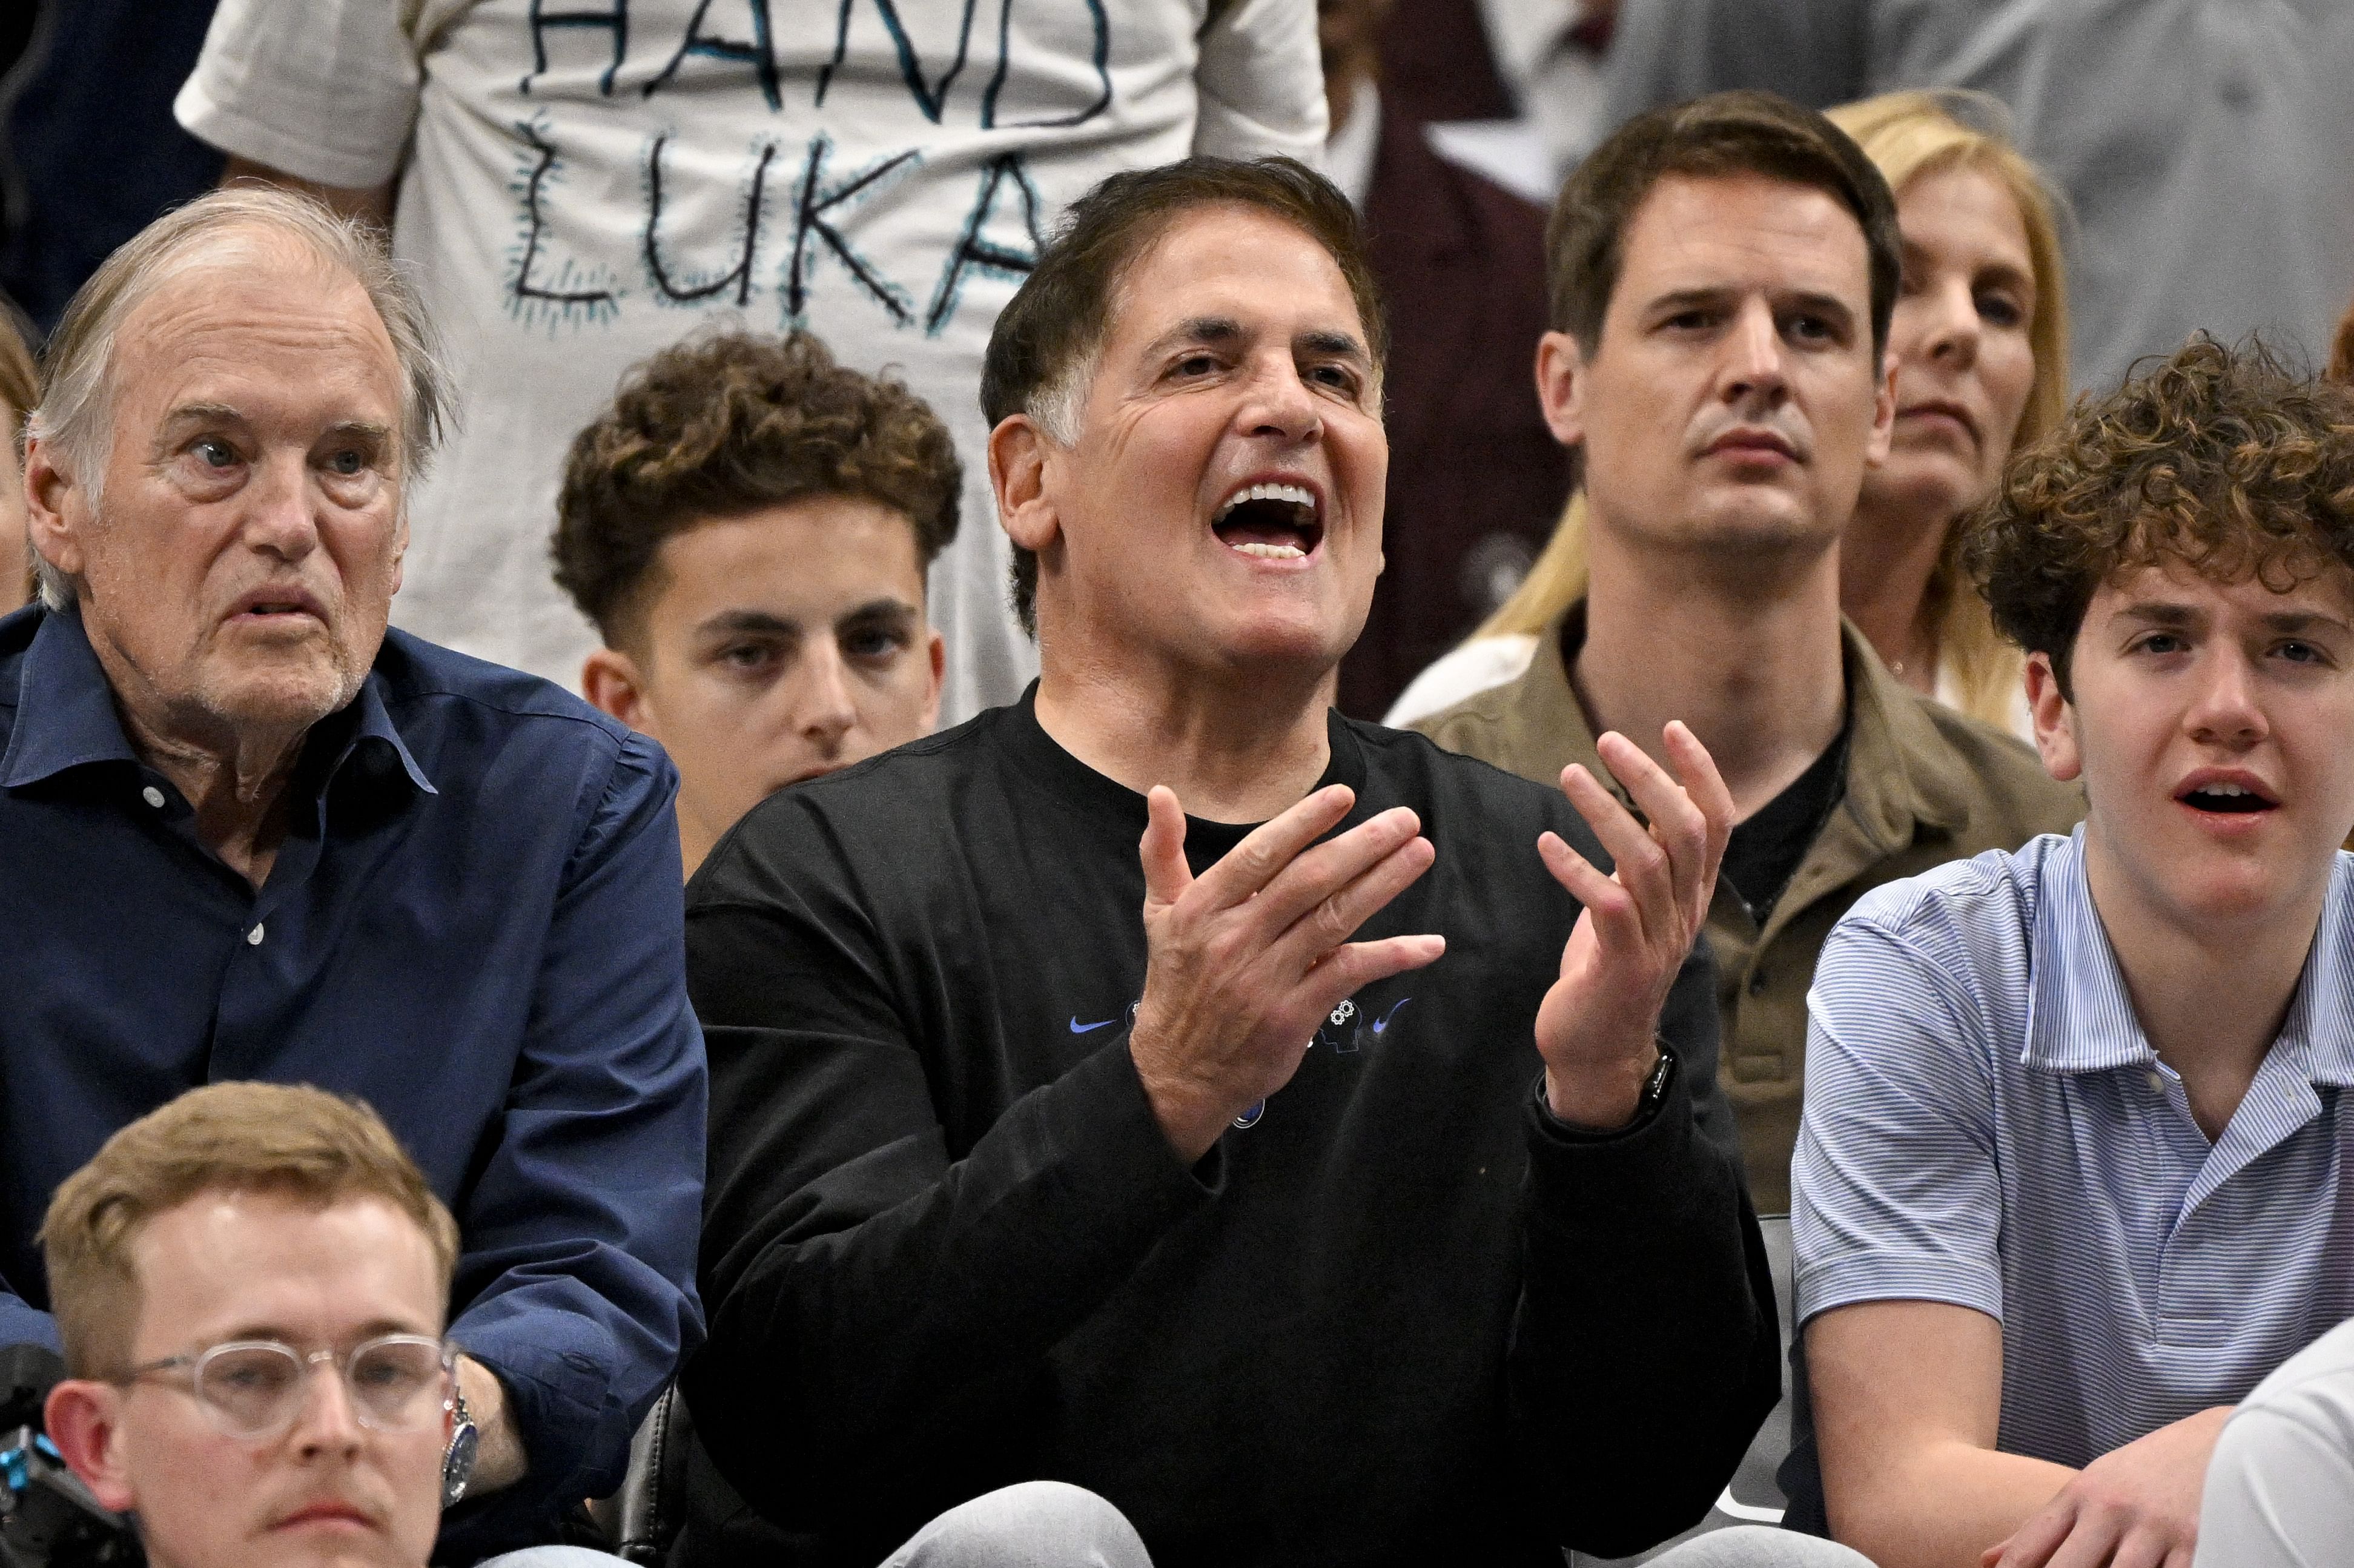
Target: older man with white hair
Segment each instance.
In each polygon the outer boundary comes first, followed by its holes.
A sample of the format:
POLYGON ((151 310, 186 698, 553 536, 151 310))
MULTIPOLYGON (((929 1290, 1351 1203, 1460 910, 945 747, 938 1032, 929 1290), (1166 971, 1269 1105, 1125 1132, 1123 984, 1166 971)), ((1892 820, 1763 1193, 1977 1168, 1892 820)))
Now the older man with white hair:
POLYGON ((57 1341, 33 1226, 51 1191, 114 1130, 194 1085, 239 1077, 320 1084, 376 1106, 458 1218, 462 1236, 451 1305, 462 1402, 442 1557, 455 1562, 561 1538, 564 1514, 619 1482, 631 1429, 702 1325, 692 1278, 706 1095, 701 1038, 684 994, 673 770, 656 747, 552 686, 387 630, 408 537, 402 501, 450 412, 422 313, 371 235, 300 196, 232 189, 166 215, 116 253, 76 298, 53 341, 23 465, 41 601, 0 620, 0 885, 11 890, 0 924, 0 1344, 57 1341))

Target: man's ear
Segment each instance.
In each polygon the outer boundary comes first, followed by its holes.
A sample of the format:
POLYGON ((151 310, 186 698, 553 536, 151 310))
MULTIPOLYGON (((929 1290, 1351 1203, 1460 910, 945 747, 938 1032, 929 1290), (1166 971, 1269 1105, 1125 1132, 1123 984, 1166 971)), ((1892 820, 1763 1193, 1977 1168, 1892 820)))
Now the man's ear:
POLYGON ((1873 429, 1865 451, 1867 467, 1878 467, 1885 461, 1891 450, 1895 402, 1896 357, 1893 353, 1883 352, 1880 359, 1875 394, 1873 429))
POLYGON ((2026 695, 2033 725, 2036 746, 2048 774, 2063 782, 2077 779, 2082 775, 2082 757, 2075 732, 2075 715, 2073 705, 2062 694, 2054 668, 2048 653, 2038 652, 2028 655, 2024 675, 2026 695))
POLYGON ((937 726, 944 679, 945 664, 945 641, 942 633, 935 629, 928 631, 928 655, 929 662, 928 684, 923 710, 923 726, 926 733, 930 733, 937 726))
POLYGON ((582 694, 592 705, 641 733, 652 733, 644 682, 631 655, 608 646, 600 646, 588 656, 582 673, 582 694))
POLYGON ((410 540, 409 522, 404 497, 396 498, 395 536, 392 547, 391 592, 397 596, 404 580, 405 558, 410 540))
POLYGON ((1014 545, 1040 554, 1056 538, 1060 524, 1045 493, 1046 466, 1058 450, 1028 415, 1014 414, 1001 421, 990 434, 987 450, 989 472, 1002 526, 1014 545))
POLYGON ((1585 356, 1575 339, 1567 333, 1549 331, 1539 340, 1534 366, 1536 388, 1547 424, 1557 440, 1565 446, 1578 446, 1584 440, 1585 356))
POLYGON ((110 1384, 93 1381, 70 1379, 57 1383, 46 1401, 44 1415, 46 1433, 73 1472, 88 1486, 100 1504, 111 1511, 123 1512, 135 1507, 135 1498, 122 1459, 119 1439, 122 1392, 110 1384))
POLYGON ((70 517, 87 510, 80 505, 80 488, 72 477, 58 466, 48 450, 48 443, 37 438, 27 438, 25 454, 25 487, 27 503, 27 530, 35 548, 52 568, 69 577, 80 577, 84 569, 82 547, 70 517))

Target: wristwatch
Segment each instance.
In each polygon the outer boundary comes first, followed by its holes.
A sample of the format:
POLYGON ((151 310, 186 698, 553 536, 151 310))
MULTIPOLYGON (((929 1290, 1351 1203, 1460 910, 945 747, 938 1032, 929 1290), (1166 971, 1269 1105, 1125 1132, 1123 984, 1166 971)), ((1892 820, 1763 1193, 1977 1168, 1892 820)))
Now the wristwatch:
POLYGON ((1582 1142, 1595 1142, 1619 1138, 1649 1125, 1667 1100, 1680 1065, 1675 1051, 1663 1040, 1654 1042, 1659 1058, 1643 1084, 1632 1118, 1623 1127, 1601 1131, 1573 1126, 1553 1116, 1547 1093, 1545 1075, 1540 1073, 1534 1086, 1535 1102, 1557 1136, 1582 1142))
POLYGON ((481 1434, 461 1392, 453 1396, 454 1423, 443 1461, 441 1506, 446 1510, 459 1501, 465 1494, 474 1467, 481 1434))

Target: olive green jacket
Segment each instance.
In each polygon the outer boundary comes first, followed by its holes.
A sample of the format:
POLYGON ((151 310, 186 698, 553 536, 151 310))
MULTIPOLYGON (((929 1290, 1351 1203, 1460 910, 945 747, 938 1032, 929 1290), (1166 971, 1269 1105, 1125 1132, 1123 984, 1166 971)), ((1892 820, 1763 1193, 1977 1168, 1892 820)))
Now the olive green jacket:
MULTIPOLYGON (((1718 969, 1722 1084, 1738 1121, 1750 1188, 1761 1213, 1788 1210, 1789 1166, 1798 1128, 1808 1023, 1807 996, 1818 954, 1834 924, 1863 892, 1990 849, 2014 850, 2038 833, 2069 832, 2084 813, 2080 791, 2052 779, 2023 743, 1905 687, 1890 673, 1853 625, 1842 624, 1850 731, 1845 792, 1760 928, 1729 882, 1717 886, 1705 928, 1718 969)), ((1551 786, 1569 763, 1581 762, 1606 781, 1590 724, 1570 684, 1564 650, 1583 641, 1582 600, 1541 638, 1524 674, 1412 724, 1440 745, 1551 786)))

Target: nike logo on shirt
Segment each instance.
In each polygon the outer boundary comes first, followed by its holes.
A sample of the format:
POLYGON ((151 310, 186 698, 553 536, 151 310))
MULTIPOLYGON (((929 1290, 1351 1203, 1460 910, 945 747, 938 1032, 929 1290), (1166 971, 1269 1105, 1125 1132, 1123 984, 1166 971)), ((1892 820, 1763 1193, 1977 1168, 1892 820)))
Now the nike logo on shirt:
POLYGON ((1107 1020, 1097 1022, 1083 1023, 1074 1015, 1070 1021, 1069 1029, 1075 1034, 1082 1034, 1108 1026, 1117 1020, 1107 1020))

